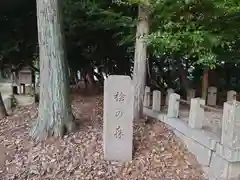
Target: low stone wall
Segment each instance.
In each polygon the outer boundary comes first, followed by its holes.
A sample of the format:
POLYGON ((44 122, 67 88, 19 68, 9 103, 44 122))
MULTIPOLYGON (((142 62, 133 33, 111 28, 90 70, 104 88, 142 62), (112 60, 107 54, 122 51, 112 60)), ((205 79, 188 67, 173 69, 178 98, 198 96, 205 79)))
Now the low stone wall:
POLYGON ((207 108, 211 109, 211 107, 205 106, 205 100, 198 98, 190 98, 189 101, 183 101, 190 104, 190 111, 187 123, 178 119, 179 109, 179 104, 181 100, 179 95, 174 93, 169 93, 168 102, 167 113, 162 112, 161 107, 161 92, 153 91, 152 107, 149 99, 150 90, 147 86, 144 101, 144 114, 159 120, 168 125, 173 131, 185 144, 189 151, 195 155, 209 179, 210 180, 240 180, 240 133, 239 129, 240 119, 240 103, 235 100, 229 101, 224 103, 222 123, 222 130, 220 136, 212 132, 202 129, 203 123, 204 112, 207 108))

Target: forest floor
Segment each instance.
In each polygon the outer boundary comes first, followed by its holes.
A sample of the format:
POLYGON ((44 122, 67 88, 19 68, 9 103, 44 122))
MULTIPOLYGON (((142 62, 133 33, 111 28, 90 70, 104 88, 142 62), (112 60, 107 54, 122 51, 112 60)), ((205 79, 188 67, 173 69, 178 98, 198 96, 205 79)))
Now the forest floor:
POLYGON ((103 127, 103 118, 102 96, 84 96, 75 94, 73 97, 72 107, 78 126, 77 131, 67 135, 62 139, 49 138, 46 140, 35 144, 29 137, 29 129, 34 119, 37 115, 37 105, 31 105, 18 108, 12 115, 4 119, 0 120, 0 180, 75 180, 171 180, 204 180, 202 171, 194 156, 186 150, 181 141, 162 123, 158 121, 150 119, 147 123, 140 121, 134 124, 134 150, 133 160, 126 163, 111 162, 103 160, 103 143, 102 139, 103 127))

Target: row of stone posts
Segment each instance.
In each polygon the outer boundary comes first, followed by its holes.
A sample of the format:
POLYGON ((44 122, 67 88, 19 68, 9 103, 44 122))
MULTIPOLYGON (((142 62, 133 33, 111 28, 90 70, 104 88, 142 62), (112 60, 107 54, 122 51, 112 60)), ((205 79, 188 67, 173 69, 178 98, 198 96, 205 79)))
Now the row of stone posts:
MULTIPOLYGON (((209 176, 211 176, 211 180, 218 176, 217 180, 218 179, 224 179, 228 180, 235 179, 240 179, 240 130, 239 132, 240 126, 240 102, 235 100, 231 100, 233 101, 228 101, 224 103, 222 121, 221 136, 219 141, 214 148, 214 152, 210 161, 210 172, 209 176)), ((188 126, 193 129, 202 129, 205 118, 205 108, 216 109, 209 106, 205 106, 205 100, 198 98, 193 98, 190 102, 190 109, 188 122, 188 126)), ((179 111, 180 95, 172 93, 169 98, 169 103, 167 115, 167 118, 178 118, 179 111)))
MULTIPOLYGON (((240 102, 235 100, 236 92, 232 91, 227 92, 228 100, 224 103, 222 120, 221 137, 218 137, 219 139, 212 149, 207 150, 212 152, 211 157, 209 161, 209 179, 224 179, 228 180, 233 179, 240 179, 240 130, 240 102)), ((205 105, 205 100, 200 98, 189 98, 190 109, 188 122, 187 127, 188 125, 191 129, 195 129, 197 130, 202 129, 205 118, 205 108, 216 109, 212 107, 205 105)), ((170 92, 166 98, 168 106, 167 117, 169 121, 173 118, 178 118, 179 110, 179 105, 182 100, 180 99, 180 95, 173 92, 170 92)), ((157 90, 153 91, 152 107, 151 107, 153 111, 160 111, 161 99, 161 92, 157 90)), ((147 86, 147 93, 145 94, 144 105, 150 107, 150 90, 147 86)), ((213 106, 215 100, 214 98, 207 102, 213 106)), ((217 91, 213 88, 209 88, 214 90, 213 92, 217 91)), ((211 94, 216 96, 216 93, 211 94)), ((208 134, 209 132, 205 133, 208 134)))
MULTIPOLYGON (((239 102, 235 100, 231 100, 233 101, 228 101, 224 103, 222 121, 222 123, 221 144, 229 148, 236 149, 240 149, 240 130, 239 132, 240 126, 240 102, 239 102)), ((189 119, 188 124, 191 128, 200 129, 203 127, 204 118, 205 100, 200 98, 192 98, 190 102, 190 108, 189 119)), ((180 94, 172 93, 169 97, 167 117, 170 118, 177 118, 179 113, 180 94)), ((153 99, 153 104, 158 104, 154 101, 159 101, 159 97, 157 100, 156 95, 155 95, 155 99, 153 99)), ((239 160, 240 158, 240 151, 239 153, 239 160)), ((155 90, 155 94, 158 94, 156 91, 155 90)), ((153 110, 155 109, 154 107, 153 110)))
MULTIPOLYGON (((191 128, 200 129, 202 128, 204 119, 204 109, 201 107, 205 105, 205 100, 204 100, 200 98, 192 98, 190 102, 190 108, 188 124, 191 128)), ((167 117, 170 118, 178 118, 179 112, 179 105, 181 100, 180 99, 180 95, 175 93, 171 93, 173 94, 170 94, 169 103, 167 114, 167 117)))
MULTIPOLYGON (((205 106, 205 100, 200 98, 191 98, 193 97, 190 97, 195 95, 194 91, 190 90, 188 96, 188 101, 190 104, 190 108, 189 119, 188 123, 191 128, 202 128, 204 119, 204 110, 203 106, 205 106)), ((166 98, 166 103, 164 103, 168 105, 168 111, 167 113, 169 118, 177 118, 179 113, 180 95, 175 93, 172 89, 169 89, 166 98)), ((227 125, 226 124, 228 118, 232 118, 231 114, 235 115, 236 108, 238 107, 237 102, 235 99, 236 93, 235 91, 228 91, 227 96, 228 96, 228 100, 224 103, 223 116, 223 121, 225 124, 223 123, 223 128, 224 130, 227 125)), ((152 103, 152 110, 155 111, 161 111, 161 92, 157 90, 153 90, 152 103)), ((146 107, 150 107, 150 97, 151 99, 150 93, 150 89, 151 88, 147 87, 145 88, 144 105, 146 107)), ((215 100, 210 98, 210 104, 213 105, 215 100)), ((214 88, 209 88, 211 89, 215 90, 210 92, 215 92, 216 89, 214 88)), ((239 113, 240 116, 240 110, 238 113, 239 113)), ((215 95, 215 93, 211 94, 215 95)), ((239 138, 239 142, 240 144, 240 140, 239 138)))
MULTIPOLYGON (((208 89, 208 93, 207 100, 206 104, 210 106, 215 106, 217 102, 217 88, 215 87, 209 87, 208 89)), ((153 110, 160 111, 161 101, 161 92, 157 90, 154 90, 153 93, 153 99, 159 99, 157 102, 155 101, 152 102, 153 110)), ((149 107, 150 105, 150 98, 151 94, 150 87, 146 86, 145 88, 144 105, 145 107, 149 107)), ((237 92, 233 90, 231 90, 227 92, 227 102, 232 101, 236 99, 237 92)), ((189 89, 187 92, 187 101, 191 101, 192 98, 195 98, 195 89, 189 89)), ((174 90, 170 88, 170 89, 167 90, 167 93, 165 101, 165 105, 168 106, 170 93, 171 94, 174 93, 174 90)))

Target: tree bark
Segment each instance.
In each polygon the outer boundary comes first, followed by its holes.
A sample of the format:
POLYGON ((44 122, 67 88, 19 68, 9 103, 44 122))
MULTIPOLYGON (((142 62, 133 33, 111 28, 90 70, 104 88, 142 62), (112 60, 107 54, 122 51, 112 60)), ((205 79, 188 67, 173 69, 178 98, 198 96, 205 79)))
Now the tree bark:
POLYGON ((5 118, 7 116, 7 112, 2 98, 1 91, 0 94, 0 119, 5 118))
POLYGON ((144 40, 143 36, 148 35, 149 29, 149 24, 148 20, 149 16, 147 7, 140 5, 138 7, 138 15, 139 21, 137 26, 136 39, 135 47, 134 64, 133 80, 134 86, 135 95, 134 100, 134 117, 135 119, 139 119, 142 115, 143 106, 143 102, 144 92, 146 80, 146 71, 147 51, 147 45, 144 40))
POLYGON ((81 73, 81 81, 83 81, 84 85, 84 89, 88 89, 88 85, 87 74, 86 70, 82 68, 81 73))
POLYGON ((38 32, 38 37, 40 57, 40 99, 39 104, 38 117, 35 124, 32 129, 30 133, 33 138, 38 140, 42 135, 46 135, 63 136, 66 131, 71 132, 75 126, 74 119, 72 112, 70 98, 69 78, 68 65, 66 59, 66 55, 64 49, 64 39, 62 25, 61 11, 60 0, 37 0, 37 10, 38 32))
POLYGON ((202 85, 202 99, 206 100, 207 96, 208 82, 208 68, 204 68, 203 74, 202 85))
POLYGON ((89 85, 89 89, 92 90, 96 89, 95 88, 96 83, 94 79, 94 69, 91 67, 87 69, 87 72, 86 77, 89 85))
POLYGON ((184 67, 180 67, 179 69, 180 83, 181 81, 180 86, 181 86, 180 89, 181 89, 183 98, 186 99, 187 97, 187 91, 189 87, 189 81, 187 77, 188 73, 187 69, 184 69, 184 67))

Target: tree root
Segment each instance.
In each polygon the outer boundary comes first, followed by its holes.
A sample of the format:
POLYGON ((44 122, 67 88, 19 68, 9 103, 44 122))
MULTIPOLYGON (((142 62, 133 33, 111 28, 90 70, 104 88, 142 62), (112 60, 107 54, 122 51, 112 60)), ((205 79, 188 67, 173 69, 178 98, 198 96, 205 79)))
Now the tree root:
POLYGON ((69 119, 65 120, 61 119, 53 121, 49 121, 41 118, 39 117, 36 119, 30 131, 30 136, 33 140, 38 141, 42 138, 46 138, 49 136, 59 137, 61 138, 66 134, 72 132, 76 129, 76 124, 74 120, 74 116, 73 116, 69 119))

